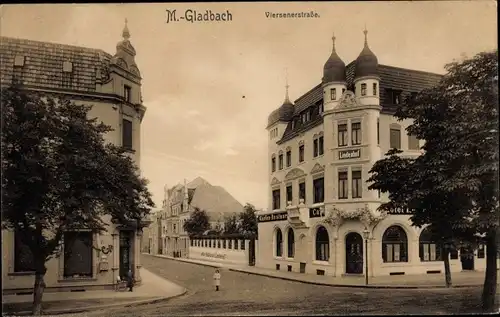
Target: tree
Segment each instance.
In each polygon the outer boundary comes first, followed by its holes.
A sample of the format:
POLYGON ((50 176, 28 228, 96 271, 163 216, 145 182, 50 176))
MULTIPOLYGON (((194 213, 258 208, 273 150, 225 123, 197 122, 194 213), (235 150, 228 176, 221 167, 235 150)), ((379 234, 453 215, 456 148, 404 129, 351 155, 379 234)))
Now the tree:
POLYGON ((2 138, 3 151, 2 156, 2 229, 13 231, 31 252, 34 261, 35 275, 33 305, 33 315, 40 315, 47 261, 60 255, 60 244, 63 240, 65 232, 87 230, 102 232, 110 225, 109 219, 118 224, 136 224, 139 228, 143 226, 141 221, 154 206, 147 188, 147 181, 139 176, 139 170, 127 153, 120 147, 105 142, 104 135, 112 130, 109 126, 88 117, 91 107, 73 104, 70 100, 26 91, 16 85, 1 90, 2 121, 3 125, 2 138))
POLYGON ((225 217, 224 226, 224 234, 235 234, 239 233, 240 229, 239 223, 238 222, 238 218, 236 214, 232 214, 230 215, 225 217))
POLYGON ((205 210, 202 210, 197 207, 195 207, 192 213, 189 217, 184 224, 183 229, 191 236, 196 235, 200 235, 210 229, 209 220, 208 216, 205 210))
POLYGON ((257 217, 255 208, 252 204, 248 203, 244 206, 244 208, 243 212, 239 214, 240 223, 241 229, 241 233, 246 234, 251 234, 257 236, 258 232, 257 217))
MULTIPOLYGON (((438 85, 419 94, 398 109, 395 116, 399 119, 413 119, 413 123, 407 129, 409 133, 425 140, 424 154, 415 160, 416 168, 408 168, 406 172, 418 174, 386 175, 385 178, 400 179, 404 194, 390 193, 391 202, 410 206, 426 203, 433 208, 418 208, 412 219, 416 223, 426 222, 436 227, 438 232, 445 225, 444 221, 447 217, 452 224, 449 229, 456 239, 472 244, 485 243, 487 248, 485 279, 482 298, 484 312, 493 312, 495 308, 495 298, 497 279, 497 266, 496 257, 498 245, 497 235, 499 216, 498 185, 498 51, 480 53, 472 58, 446 65, 447 73, 438 85), (441 207, 440 215, 435 215, 437 208, 434 208, 438 197, 442 197, 439 203, 452 203, 456 208, 441 207), (404 196, 414 189, 415 195, 404 196), (426 190, 420 190, 417 186, 423 184, 426 190)), ((369 188, 392 190, 396 189, 381 181, 383 168, 381 163, 373 168, 375 184, 369 188)), ((388 165, 385 173, 399 173, 396 166, 393 170, 388 165)))
POLYGON ((213 227, 212 230, 211 234, 218 236, 222 235, 223 231, 224 231, 223 224, 218 220, 213 227))

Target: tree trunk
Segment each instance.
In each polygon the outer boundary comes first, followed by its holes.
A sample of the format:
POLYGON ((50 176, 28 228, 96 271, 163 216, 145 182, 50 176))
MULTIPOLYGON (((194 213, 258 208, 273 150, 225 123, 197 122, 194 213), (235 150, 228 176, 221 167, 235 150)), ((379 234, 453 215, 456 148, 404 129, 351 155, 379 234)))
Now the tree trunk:
POLYGON ((497 281, 497 241, 496 232, 493 230, 487 233, 486 250, 486 268, 485 279, 483 287, 482 300, 482 306, 483 312, 487 313, 491 313, 495 312, 498 308, 495 302, 496 297, 497 281))
POLYGON ((45 286, 44 277, 46 272, 45 263, 44 263, 40 265, 37 265, 37 269, 35 275, 35 279, 33 297, 33 307, 32 314, 35 316, 40 316, 42 313, 42 299, 44 290, 46 285, 45 286))
POLYGON ((450 250, 448 245, 445 245, 443 249, 443 259, 445 271, 445 283, 447 288, 453 287, 452 286, 452 281, 450 265, 449 256, 450 252, 448 251, 450 250))

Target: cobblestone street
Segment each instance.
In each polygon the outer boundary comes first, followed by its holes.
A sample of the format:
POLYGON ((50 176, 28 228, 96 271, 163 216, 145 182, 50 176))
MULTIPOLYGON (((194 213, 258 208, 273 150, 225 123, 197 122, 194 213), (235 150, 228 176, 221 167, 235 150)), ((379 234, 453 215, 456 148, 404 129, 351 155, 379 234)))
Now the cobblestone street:
POLYGON ((117 317, 121 316, 186 315, 335 315, 362 314, 458 314, 479 312, 479 307, 481 291, 480 287, 445 289, 411 289, 403 290, 340 288, 313 285, 281 280, 272 278, 222 270, 221 288, 220 292, 215 292, 212 285, 213 268, 146 255, 142 255, 142 263, 146 269, 188 289, 188 294, 169 300, 148 305, 101 311, 86 315, 117 317))

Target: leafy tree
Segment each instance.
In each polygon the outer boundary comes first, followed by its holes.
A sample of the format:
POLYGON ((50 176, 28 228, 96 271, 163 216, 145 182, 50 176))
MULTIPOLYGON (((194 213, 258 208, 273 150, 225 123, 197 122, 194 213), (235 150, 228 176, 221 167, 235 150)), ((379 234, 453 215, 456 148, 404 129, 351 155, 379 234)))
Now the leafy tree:
POLYGON ((375 164, 372 177, 375 182, 370 188, 396 192, 389 197, 394 204, 405 204, 412 207, 424 204, 429 207, 418 208, 412 219, 416 224, 428 222, 439 231, 452 235, 461 241, 474 244, 485 243, 487 248, 486 255, 486 271, 482 299, 484 312, 493 312, 495 308, 495 298, 497 279, 497 261, 499 206, 498 195, 498 51, 480 53, 472 58, 446 65, 448 73, 436 87, 424 91, 400 107, 395 115, 399 119, 413 119, 413 124, 408 127, 408 132, 427 142, 423 145, 424 154, 415 160, 415 167, 409 167, 399 176, 398 168, 380 167, 385 163, 375 164), (389 181, 385 185, 382 179, 395 178, 404 189, 398 190, 394 188, 396 181, 389 181), (447 228, 444 221, 447 217, 452 224, 447 228), (436 204, 440 204, 442 211, 437 211, 436 204), (395 174, 382 176, 382 172, 395 174), (450 203, 456 208, 446 208, 450 203), (409 195, 412 190, 415 194, 409 195))
POLYGON ((257 236, 258 232, 256 209, 252 204, 248 203, 244 206, 244 208, 243 212, 239 214, 240 223, 241 229, 240 228, 241 233, 246 234, 251 234, 257 236))
POLYGON ((213 227, 212 232, 210 233, 214 234, 218 236, 222 235, 223 231, 224 231, 223 224, 218 220, 213 227))
POLYGON ((224 234, 235 234, 239 233, 240 226, 239 225, 238 218, 236 214, 232 214, 230 215, 225 217, 224 226, 224 234))
POLYGON ((205 210, 202 210, 197 207, 195 207, 192 213, 183 225, 183 229, 191 236, 196 235, 200 235, 207 231, 210 228, 208 215, 205 210))
POLYGON ((100 232, 105 231, 110 224, 110 218, 114 223, 125 224, 135 223, 142 228, 141 219, 146 216, 154 205, 147 187, 147 181, 139 176, 139 170, 127 153, 120 147, 105 142, 104 135, 113 129, 88 117, 91 106, 77 105, 66 99, 56 99, 50 96, 26 91, 16 85, 1 90, 2 128, 2 229, 12 230, 29 249, 33 257, 35 272, 33 307, 33 315, 40 315, 47 261, 60 255, 59 245, 63 240, 65 232, 85 229, 100 232))

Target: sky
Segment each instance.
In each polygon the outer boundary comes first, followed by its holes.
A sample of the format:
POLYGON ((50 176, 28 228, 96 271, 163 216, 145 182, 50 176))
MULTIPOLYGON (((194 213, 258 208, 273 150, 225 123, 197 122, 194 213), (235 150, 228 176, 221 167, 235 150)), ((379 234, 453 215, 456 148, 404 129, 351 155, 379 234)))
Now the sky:
POLYGON ((114 54, 127 18, 131 36, 130 41, 137 51, 136 62, 141 72, 143 101, 147 109, 141 128, 141 171, 150 182, 149 188, 158 208, 163 198, 163 189, 200 176, 214 185, 222 186, 244 205, 247 201, 265 210, 268 206, 268 136, 266 128, 268 114, 281 105, 284 99, 286 72, 288 77, 290 99, 295 100, 321 81, 323 66, 331 52, 331 36, 335 34, 337 52, 346 64, 355 59, 363 49, 363 29, 367 28, 369 45, 381 64, 441 73, 446 63, 483 51, 497 48, 497 12, 496 1, 479 1, 308 2, 216 3, 112 4, 29 4, 0 6, 0 35, 96 48, 114 54), (233 20, 225 22, 166 22, 166 9, 176 10, 178 17, 188 10, 220 12, 230 11, 233 20), (304 11, 318 13, 318 18, 268 18, 265 12, 288 13, 304 11))

